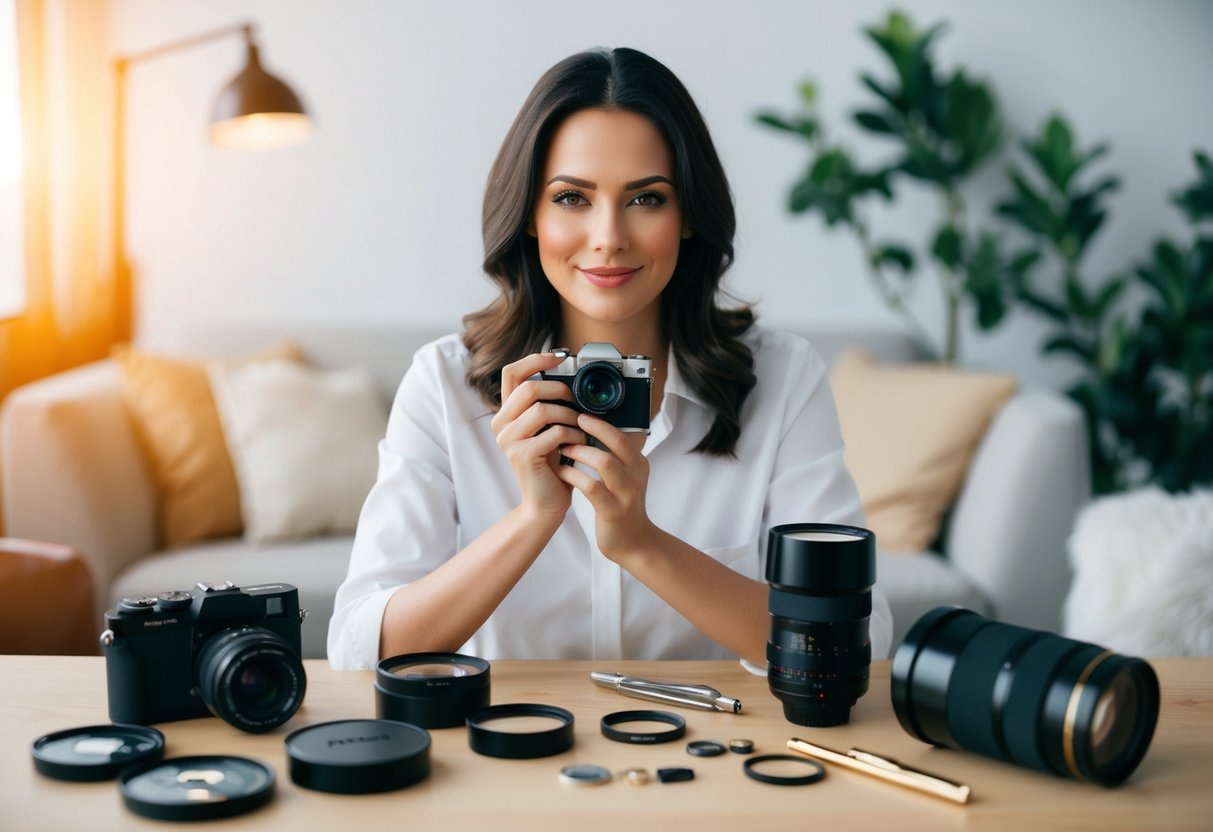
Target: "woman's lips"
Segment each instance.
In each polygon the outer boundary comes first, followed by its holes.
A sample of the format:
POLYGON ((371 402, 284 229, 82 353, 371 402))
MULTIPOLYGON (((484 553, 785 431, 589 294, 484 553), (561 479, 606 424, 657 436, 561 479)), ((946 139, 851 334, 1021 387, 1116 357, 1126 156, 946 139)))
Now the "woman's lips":
POLYGON ((578 269, 592 285, 604 288, 614 288, 622 285, 627 282, 638 272, 640 268, 618 267, 604 267, 602 268, 582 268, 578 269))

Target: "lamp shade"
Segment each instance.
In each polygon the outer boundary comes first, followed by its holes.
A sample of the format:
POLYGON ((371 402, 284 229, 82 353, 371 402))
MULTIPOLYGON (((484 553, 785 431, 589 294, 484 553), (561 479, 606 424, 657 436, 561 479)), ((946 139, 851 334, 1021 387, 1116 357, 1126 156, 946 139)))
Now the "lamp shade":
POLYGON ((220 92, 211 117, 210 140, 213 145, 226 149, 253 150, 276 148, 304 141, 311 133, 312 123, 296 94, 282 81, 266 72, 261 66, 256 46, 249 42, 246 67, 220 92))

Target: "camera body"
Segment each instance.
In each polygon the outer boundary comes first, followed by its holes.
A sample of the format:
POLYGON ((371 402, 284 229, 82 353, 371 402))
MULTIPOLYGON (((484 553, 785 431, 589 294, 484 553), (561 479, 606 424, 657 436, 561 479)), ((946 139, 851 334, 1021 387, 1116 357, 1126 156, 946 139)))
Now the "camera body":
POLYGON ((110 719, 117 723, 148 724, 207 716, 210 712, 249 732, 265 731, 286 721, 300 705, 307 684, 301 662, 301 624, 307 610, 300 610, 297 587, 282 583, 265 584, 242 589, 228 582, 218 585, 200 583, 191 590, 125 598, 105 615, 106 629, 100 637, 106 662, 110 719))
POLYGON ((557 349, 568 356, 556 367, 540 374, 544 379, 558 381, 570 387, 574 400, 574 409, 597 416, 625 432, 649 433, 652 379, 652 360, 646 356, 622 356, 613 344, 601 342, 590 342, 576 355, 569 354, 568 350, 557 349))

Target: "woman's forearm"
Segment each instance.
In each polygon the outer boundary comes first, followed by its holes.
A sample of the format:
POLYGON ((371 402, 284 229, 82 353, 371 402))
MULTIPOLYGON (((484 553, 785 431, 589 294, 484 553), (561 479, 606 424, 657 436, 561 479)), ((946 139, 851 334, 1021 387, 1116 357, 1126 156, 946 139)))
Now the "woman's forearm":
POLYGON ((379 650, 381 658, 413 652, 448 652, 458 650, 479 629, 525 573, 559 527, 560 518, 538 517, 521 507, 510 512, 450 559, 421 579, 397 590, 385 607, 381 628, 379 650))
POLYGON ((649 537, 642 548, 617 559, 620 565, 648 587, 710 638, 748 661, 761 665, 766 661, 765 647, 769 631, 768 588, 766 584, 743 576, 674 536, 659 530, 649 537))

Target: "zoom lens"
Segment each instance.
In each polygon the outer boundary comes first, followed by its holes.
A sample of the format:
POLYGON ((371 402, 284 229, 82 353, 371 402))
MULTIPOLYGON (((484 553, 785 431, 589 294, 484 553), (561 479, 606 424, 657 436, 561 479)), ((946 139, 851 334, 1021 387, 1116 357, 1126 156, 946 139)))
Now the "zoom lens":
POLYGON ((927 613, 912 627, 893 658, 891 690, 894 712, 905 731, 925 742, 974 752, 1047 773, 1111 787, 1122 783, 1143 759, 1156 726, 1160 702, 1157 678, 1151 666, 1141 659, 1118 655, 1099 646, 988 619, 959 607, 939 607, 927 613))
POLYGON ((269 731, 290 719, 301 705, 306 689, 306 674, 300 661, 283 637, 267 629, 251 626, 241 626, 222 631, 210 637, 199 652, 195 665, 197 688, 202 700, 213 714, 240 729, 253 733, 269 731))
POLYGON ((790 524, 773 527, 769 533, 766 578, 770 584, 769 601, 771 632, 767 647, 768 681, 772 694, 782 702, 786 720, 795 724, 821 727, 845 724, 856 701, 868 691, 871 657, 869 622, 871 611, 871 589, 875 582, 875 535, 867 529, 829 524, 790 524))
POLYGON ((490 688, 490 666, 486 660, 456 653, 412 653, 385 659, 378 664, 375 685, 377 718, 407 722, 426 728, 442 728, 464 725, 469 714, 489 706, 490 688))
POLYGON ((615 365, 605 362, 594 362, 584 366, 577 371, 573 384, 574 399, 583 410, 596 414, 606 413, 617 409, 624 400, 625 389, 621 372, 615 365))

